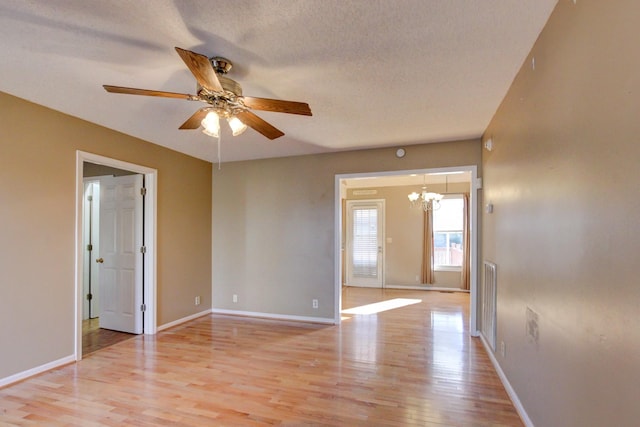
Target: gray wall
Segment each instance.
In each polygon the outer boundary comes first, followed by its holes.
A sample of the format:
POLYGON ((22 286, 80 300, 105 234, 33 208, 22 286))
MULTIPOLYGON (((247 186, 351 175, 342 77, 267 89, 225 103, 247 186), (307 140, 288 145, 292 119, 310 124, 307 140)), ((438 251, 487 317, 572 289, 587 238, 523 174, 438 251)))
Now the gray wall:
POLYGON ((395 149, 390 148, 230 163, 223 164, 222 169, 213 171, 213 308, 274 314, 328 318, 334 318, 334 193, 335 175, 340 174, 475 165, 479 165, 481 157, 480 140, 471 140, 436 144, 426 144, 407 147, 407 155, 401 159, 395 158, 395 149), (310 302, 319 298, 319 309, 314 310, 310 302), (232 294, 238 294, 238 303, 232 303, 232 294))
POLYGON ((632 0, 606 1, 560 1, 484 136, 493 138, 495 150, 483 153, 484 198, 494 204, 494 214, 484 215, 483 257, 498 263, 498 341, 506 342, 506 356, 495 355, 535 426, 638 426, 640 409, 637 401, 640 390, 640 292, 637 267, 640 250, 640 200, 637 196, 640 179, 640 58, 639 39, 640 3, 632 0), (527 308, 538 314, 538 340, 526 335, 527 308), (535 69, 530 65, 535 56, 535 69))

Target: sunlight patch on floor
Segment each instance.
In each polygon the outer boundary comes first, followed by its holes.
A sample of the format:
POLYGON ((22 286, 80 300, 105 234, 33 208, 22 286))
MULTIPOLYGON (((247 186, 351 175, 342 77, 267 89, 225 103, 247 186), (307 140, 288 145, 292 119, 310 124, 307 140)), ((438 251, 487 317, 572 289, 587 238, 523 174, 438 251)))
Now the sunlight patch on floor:
POLYGON ((370 304, 343 310, 342 310, 341 314, 364 315, 374 314, 422 302, 422 299, 414 299, 397 298, 389 300, 370 304))

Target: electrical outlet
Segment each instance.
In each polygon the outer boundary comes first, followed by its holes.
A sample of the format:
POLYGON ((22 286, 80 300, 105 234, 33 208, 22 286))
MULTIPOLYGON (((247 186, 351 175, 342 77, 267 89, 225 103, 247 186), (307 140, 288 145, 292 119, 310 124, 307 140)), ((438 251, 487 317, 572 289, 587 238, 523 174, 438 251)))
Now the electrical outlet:
POLYGON ((200 296, 196 296, 195 299, 195 305, 197 306, 201 304, 201 298, 200 296))
POLYGON ((506 345, 504 341, 501 341, 500 346, 500 352, 502 357, 505 358, 506 356, 506 345))
POLYGON ((233 303, 237 303, 238 301, 238 296, 237 294, 233 294, 232 301, 233 299, 233 303))
POLYGON ((317 309, 319 305, 318 304, 318 299, 313 299, 312 301, 312 305, 314 309, 317 309))

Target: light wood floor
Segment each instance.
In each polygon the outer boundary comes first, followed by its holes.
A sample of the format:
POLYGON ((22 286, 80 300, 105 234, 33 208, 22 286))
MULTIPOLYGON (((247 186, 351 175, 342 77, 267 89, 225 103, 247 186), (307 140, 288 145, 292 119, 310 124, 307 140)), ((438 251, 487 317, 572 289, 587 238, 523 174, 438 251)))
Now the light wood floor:
POLYGON ((100 328, 99 323, 99 318, 94 318, 92 319, 83 320, 82 331, 82 351, 83 357, 89 355, 89 354, 133 337, 136 335, 127 333, 109 330, 100 328))
POLYGON ((0 390, 0 425, 139 426, 237 426, 251 425, 408 426, 518 426, 522 425, 480 342, 468 336, 468 293, 418 292, 348 288, 344 293, 344 307, 349 308, 386 300, 411 304, 370 314, 346 314, 341 326, 334 326, 276 321, 217 315, 209 315, 162 332, 153 337, 138 336, 93 353, 78 363, 65 366, 0 390))

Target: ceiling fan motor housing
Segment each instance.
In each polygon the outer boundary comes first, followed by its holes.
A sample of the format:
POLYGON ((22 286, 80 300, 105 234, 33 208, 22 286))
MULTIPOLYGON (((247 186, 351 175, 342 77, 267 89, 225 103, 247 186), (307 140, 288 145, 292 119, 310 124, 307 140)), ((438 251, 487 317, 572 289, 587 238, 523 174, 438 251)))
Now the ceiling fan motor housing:
POLYGON ((231 61, 225 58, 216 56, 209 58, 214 70, 218 74, 225 74, 229 72, 233 65, 231 61))
POLYGON ((242 94, 242 88, 237 82, 220 74, 216 74, 221 85, 224 90, 224 94, 216 93, 210 91, 198 84, 196 91, 201 100, 210 104, 220 117, 230 117, 237 113, 246 109, 241 100, 242 94))
MULTIPOLYGON (((236 97, 242 97, 242 88, 240 84, 233 80, 229 78, 222 75, 217 75, 219 81, 224 90, 226 95, 231 98, 236 97)), ((204 88, 198 83, 197 85, 196 93, 201 96, 213 95, 211 92, 204 88)))

